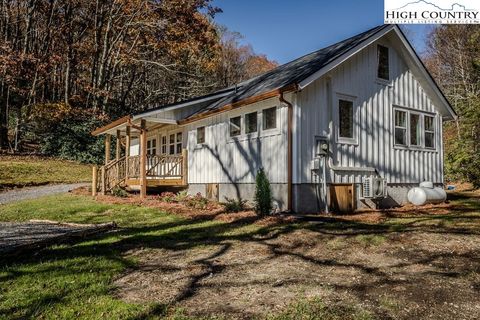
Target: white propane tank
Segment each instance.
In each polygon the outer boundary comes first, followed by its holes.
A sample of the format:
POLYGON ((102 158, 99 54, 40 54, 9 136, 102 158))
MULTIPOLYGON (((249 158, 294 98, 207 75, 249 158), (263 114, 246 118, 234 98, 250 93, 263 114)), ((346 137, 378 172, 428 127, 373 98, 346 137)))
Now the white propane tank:
POLYGON ((433 182, 429 181, 424 181, 420 183, 419 186, 421 187, 433 189, 434 187, 434 186, 433 182))
POLYGON ((413 204, 419 206, 423 205, 427 203, 440 203, 446 201, 447 195, 444 189, 439 187, 433 188, 433 182, 422 182, 419 187, 415 187, 408 191, 407 197, 408 201, 413 204))

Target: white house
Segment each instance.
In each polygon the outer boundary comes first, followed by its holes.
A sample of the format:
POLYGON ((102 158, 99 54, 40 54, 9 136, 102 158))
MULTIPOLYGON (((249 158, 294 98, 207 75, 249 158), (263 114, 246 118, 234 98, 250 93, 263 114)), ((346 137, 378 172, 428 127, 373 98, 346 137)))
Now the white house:
POLYGON ((407 190, 420 182, 427 180, 439 185, 443 184, 443 163, 442 122, 456 118, 456 114, 397 25, 383 25, 309 54, 235 86, 204 96, 170 105, 157 107, 138 114, 127 116, 93 132, 107 135, 107 150, 110 144, 110 135, 116 135, 120 142, 125 135, 126 152, 123 158, 120 146, 114 161, 107 157, 98 186, 106 192, 116 184, 139 185, 143 195, 150 186, 176 185, 186 187, 190 193, 201 193, 222 200, 226 197, 252 199, 256 172, 263 167, 269 178, 278 210, 289 210, 297 212, 314 212, 325 210, 325 201, 339 210, 350 210, 362 206, 389 206, 405 204, 407 190))

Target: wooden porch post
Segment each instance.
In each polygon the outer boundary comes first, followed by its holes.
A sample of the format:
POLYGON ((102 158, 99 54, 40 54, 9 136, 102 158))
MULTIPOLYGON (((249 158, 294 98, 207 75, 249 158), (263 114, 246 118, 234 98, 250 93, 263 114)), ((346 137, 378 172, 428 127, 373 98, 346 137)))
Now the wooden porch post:
POLYGON ((105 166, 110 161, 111 147, 111 136, 110 134, 106 134, 105 137, 105 166))
POLYGON ((146 120, 141 119, 141 123, 140 146, 140 197, 145 199, 146 195, 147 186, 146 171, 146 165, 147 149, 146 151, 147 143, 147 139, 146 120))
POLYGON ((96 196, 97 192, 97 188, 98 174, 98 170, 96 165, 95 164, 92 168, 92 196, 96 196))
POLYGON ((183 184, 185 187, 188 183, 188 153, 187 149, 182 149, 182 178, 183 184))
POLYGON ((116 160, 119 160, 121 155, 121 131, 119 130, 117 130, 116 135, 116 160))
POLYGON ((127 124, 126 131, 125 152, 125 162, 126 166, 125 171, 125 181, 129 180, 128 179, 129 161, 130 152, 131 138, 131 127, 128 125, 127 124))
POLYGON ((101 194, 104 195, 106 194, 106 183, 105 170, 105 166, 102 166, 101 169, 101 194))

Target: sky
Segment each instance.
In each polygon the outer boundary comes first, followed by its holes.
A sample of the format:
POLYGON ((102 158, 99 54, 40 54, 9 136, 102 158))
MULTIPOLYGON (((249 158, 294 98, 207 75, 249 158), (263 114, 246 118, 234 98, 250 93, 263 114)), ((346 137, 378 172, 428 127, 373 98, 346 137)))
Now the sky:
MULTIPOLYGON (((274 60, 282 64, 309 53, 367 30, 383 23, 383 0, 226 0, 214 0, 213 4, 221 8, 224 13, 218 13, 215 18, 216 22, 226 26, 232 31, 236 31, 243 34, 245 43, 250 43, 257 53, 266 54, 269 59, 274 60)), ((425 49, 425 37, 431 26, 417 25, 408 25, 408 35, 413 45, 420 55, 425 49)))

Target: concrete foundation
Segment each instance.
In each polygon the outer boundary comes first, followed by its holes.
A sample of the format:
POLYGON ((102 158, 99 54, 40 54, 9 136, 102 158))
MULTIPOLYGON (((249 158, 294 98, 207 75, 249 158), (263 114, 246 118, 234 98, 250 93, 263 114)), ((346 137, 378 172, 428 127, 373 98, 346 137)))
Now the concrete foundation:
MULTIPOLYGON (((293 211, 300 214, 325 212, 325 204, 323 198, 323 187, 316 184, 293 184, 293 211)), ((357 208, 370 208, 374 209, 379 208, 389 208, 401 206, 408 203, 407 196, 408 191, 413 187, 418 186, 418 183, 406 184, 389 184, 387 187, 387 197, 380 199, 361 199, 361 184, 357 183, 356 188, 357 208)), ((254 197, 255 184, 218 184, 218 195, 219 201, 225 201, 225 197, 236 199, 240 198, 248 200, 252 205, 254 197)), ((274 200, 274 207, 276 211, 287 211, 287 200, 288 189, 287 184, 271 184, 272 192, 274 200)), ((200 193, 205 196, 207 188, 207 184, 190 184, 188 188, 188 194, 192 194, 200 193)), ((442 184, 435 184, 435 186, 442 186, 442 184)))
MULTIPOLYGON (((244 183, 238 184, 230 184, 220 183, 218 186, 218 199, 220 202, 225 201, 225 197, 235 199, 241 198, 247 200, 251 206, 253 204, 255 189, 255 184, 244 183)), ((271 186, 273 199, 273 204, 275 212, 287 211, 287 200, 288 189, 287 184, 276 184, 274 182, 271 186)), ((188 194, 193 194, 200 193, 205 197, 207 193, 207 184, 189 184, 188 190, 188 194)))

